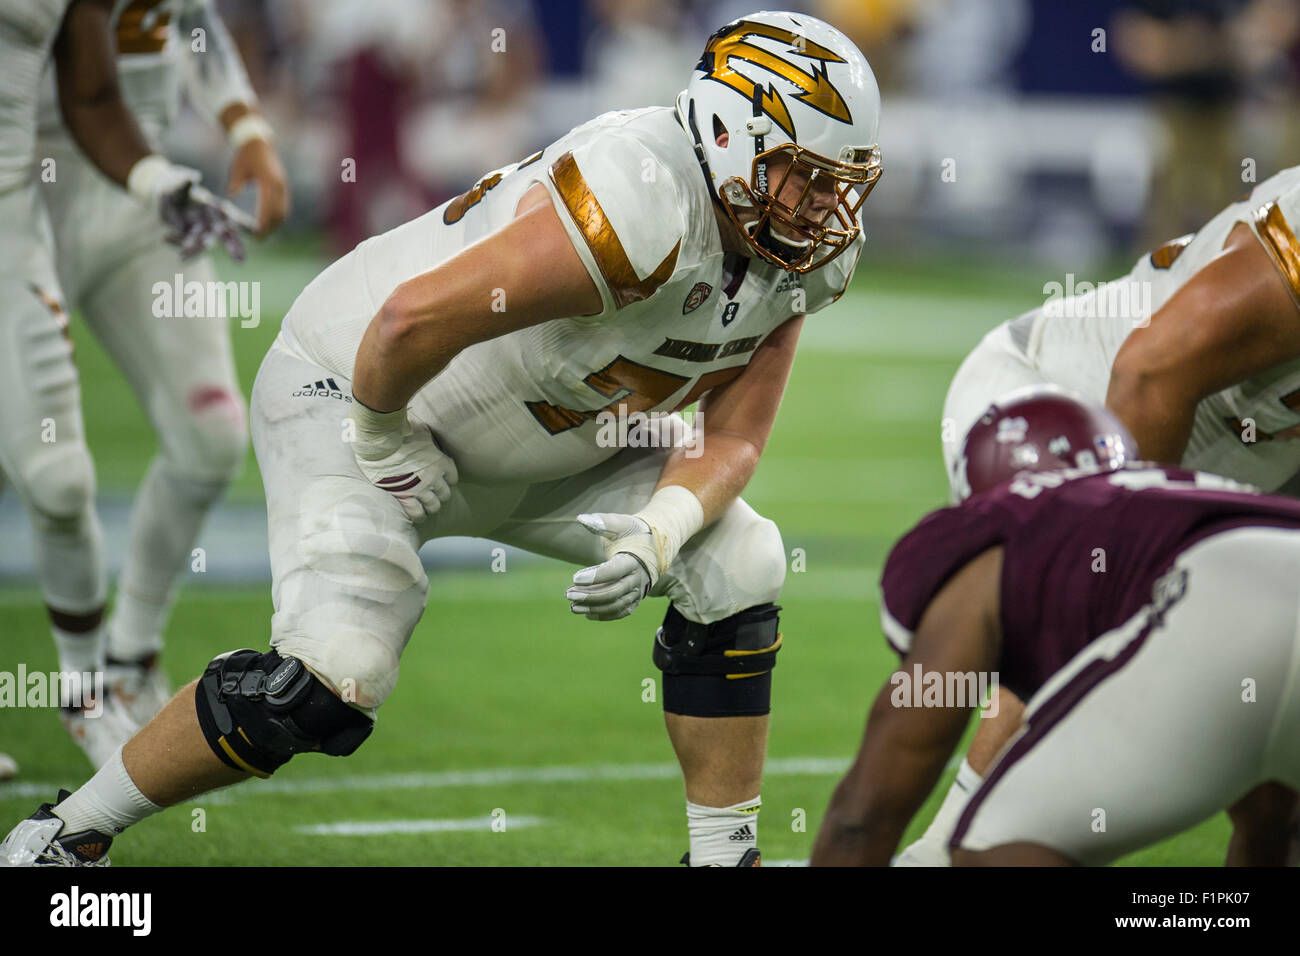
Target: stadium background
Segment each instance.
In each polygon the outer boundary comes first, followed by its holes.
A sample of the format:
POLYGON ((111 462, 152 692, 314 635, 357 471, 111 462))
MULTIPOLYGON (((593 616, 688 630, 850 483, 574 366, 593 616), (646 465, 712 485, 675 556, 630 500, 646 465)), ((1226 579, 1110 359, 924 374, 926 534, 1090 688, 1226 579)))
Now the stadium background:
MULTIPOLYGON (((822 17, 852 35, 870 58, 882 86, 884 177, 865 208, 869 241, 848 295, 808 322, 776 431, 746 498, 781 526, 790 560, 760 842, 766 861, 805 860, 832 788, 857 745, 868 703, 894 665, 877 627, 877 570, 893 540, 947 497, 938 444, 942 397, 959 361, 990 326, 1042 303, 1045 283, 1113 278, 1149 246, 1196 227, 1229 201, 1300 155, 1300 12, 1291 0, 831 0, 786 5, 822 17)), ((667 864, 686 849, 680 783, 663 728, 649 648, 661 601, 614 625, 571 617, 562 596, 569 569, 510 551, 502 560, 490 542, 462 539, 429 544, 431 603, 404 657, 402 679, 369 743, 347 761, 301 758, 267 781, 208 796, 139 825, 113 849, 117 864, 667 864)), ((712 28, 751 10, 748 2, 375 0, 218 0, 276 130, 295 198, 291 222, 239 267, 218 255, 222 278, 260 282, 261 324, 231 329, 245 391, 294 296, 327 262, 362 238, 412 217, 607 108, 670 104, 712 28), (357 182, 340 181, 344 159, 356 160, 357 182)), ((189 574, 168 634, 165 666, 179 685, 220 651, 265 643, 270 606, 261 483, 251 451, 245 471, 202 535, 204 571, 189 574)), ((72 329, 112 574, 121 554, 130 499, 154 445, 127 385, 75 317, 72 329)), ((55 657, 31 571, 27 521, 12 495, 0 496, 0 670, 52 669, 55 657)), ((0 787, 0 814, 17 821, 57 786, 80 783, 89 767, 48 711, 12 710, 0 715, 0 748, 18 758, 22 777, 0 787)), ((1134 863, 1220 863, 1229 829, 1222 817, 1128 859, 1134 863)), ((172 155, 221 185, 228 155, 219 136, 186 111, 171 133, 172 155)), ((952 777, 949 772, 908 836, 919 834, 952 777)))

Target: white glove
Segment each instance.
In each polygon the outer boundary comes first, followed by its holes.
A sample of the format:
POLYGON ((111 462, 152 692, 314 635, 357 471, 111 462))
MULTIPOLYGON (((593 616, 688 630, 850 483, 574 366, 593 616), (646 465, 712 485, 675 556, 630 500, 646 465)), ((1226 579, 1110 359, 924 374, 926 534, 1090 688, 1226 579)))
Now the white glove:
POLYGON ((671 485, 658 490, 644 508, 635 514, 580 514, 576 518, 587 530, 601 537, 607 560, 599 565, 582 569, 574 575, 573 584, 566 592, 573 613, 585 615, 589 620, 615 620, 629 615, 648 594, 675 558, 679 549, 703 524, 703 508, 694 494, 682 486, 671 485))
POLYGON ((634 515, 620 514, 581 514, 576 518, 586 529, 600 536, 608 559, 602 564, 582 569, 574 575, 573 584, 565 593, 574 614, 584 614, 589 620, 615 620, 629 615, 649 592, 658 577, 645 562, 645 556, 654 552, 653 533, 645 520, 634 515))
POLYGON ((179 246, 182 259, 189 259, 220 239, 233 259, 243 261, 246 252, 236 230, 236 224, 252 232, 249 217, 231 203, 214 195, 199 185, 200 173, 193 169, 173 164, 164 157, 153 154, 138 161, 128 174, 127 189, 133 196, 153 210, 170 230, 165 237, 168 242, 179 246))
POLYGON ((361 472, 371 483, 396 497, 409 518, 414 522, 436 513, 451 497, 451 487, 459 479, 455 462, 440 449, 430 427, 422 424, 414 430, 404 409, 388 413, 377 413, 353 399, 351 416, 357 427, 353 450, 361 472))

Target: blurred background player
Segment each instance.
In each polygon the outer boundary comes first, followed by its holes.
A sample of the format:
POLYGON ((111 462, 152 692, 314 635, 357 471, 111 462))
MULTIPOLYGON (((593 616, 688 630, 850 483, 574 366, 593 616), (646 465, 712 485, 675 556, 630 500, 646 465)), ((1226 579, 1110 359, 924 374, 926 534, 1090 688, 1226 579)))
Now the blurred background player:
MULTIPOLYGON (((37 153, 56 162, 57 179, 40 187, 53 227, 59 277, 64 293, 127 379, 158 438, 158 450, 136 494, 121 574, 107 628, 108 683, 138 724, 146 723, 172 695, 158 659, 177 580, 188 564, 204 517, 242 467, 247 439, 246 411, 236 376, 227 315, 156 315, 156 282, 171 287, 177 274, 208 287, 218 278, 209 255, 183 261, 179 249, 166 241, 163 223, 85 161, 60 118, 51 87, 40 113, 37 153)), ((288 188, 267 121, 263 118, 231 38, 209 0, 118 4, 113 21, 122 94, 152 148, 159 151, 178 110, 182 90, 207 121, 225 131, 233 152, 228 179, 232 195, 252 183, 258 190, 257 224, 260 236, 276 228, 288 212, 288 188)))
POLYGON ((646 597, 668 597, 669 609, 653 640, 653 661, 663 673, 664 721, 685 782, 690 866, 756 866, 759 813, 785 561, 779 530, 738 497, 757 466, 781 401, 803 320, 843 294, 865 241, 859 211, 880 175, 878 90, 865 57, 835 28, 803 15, 763 12, 716 30, 675 107, 605 113, 418 219, 365 242, 327 269, 298 297, 258 374, 252 405, 254 443, 267 491, 274 602, 270 651, 238 650, 220 655, 82 789, 18 825, 1 851, 13 865, 99 862, 116 832, 158 810, 207 789, 273 773, 297 752, 350 755, 363 743, 398 680, 399 661, 430 596, 417 548, 429 538, 474 534, 580 566, 564 594, 573 613, 608 622, 630 615, 646 597), (641 415, 654 440, 608 440, 602 418, 641 415), (673 413, 699 400, 696 432, 673 413))
MULTIPOLYGON (((221 236, 234 251, 242 252, 226 214, 191 191, 197 174, 174 166, 152 151, 120 95, 112 55, 109 0, 18 0, 0 10, 0 57, 5 61, 5 95, 0 98, 0 329, 7 344, 0 351, 0 373, 10 390, 0 415, 0 467, 28 513, 35 533, 37 571, 59 654, 60 671, 102 673, 104 658, 101 636, 105 591, 100 529, 94 507, 94 469, 84 440, 78 380, 66 332, 67 316, 54 265, 49 223, 41 201, 38 177, 57 176, 57 167, 37 162, 35 145, 41 76, 52 51, 61 113, 71 135, 107 177, 131 192, 133 202, 167 224, 171 237, 194 251, 221 236)), ((62 708, 61 717, 70 734, 97 767, 130 735, 131 721, 108 694, 101 714, 91 706, 62 708)))
POLYGON ((887 865, 908 823, 934 786, 965 728, 976 694, 957 695, 952 676, 992 675, 1028 702, 1023 725, 969 801, 952 837, 956 865, 1103 865, 1227 809, 1234 827, 1226 858, 1230 865, 1294 865, 1300 848, 1292 821, 1300 784, 1300 637, 1295 626, 1300 609, 1300 505, 1212 475, 1130 461, 1134 443, 1119 420, 1105 409, 1055 386, 1028 386, 999 399, 972 428, 961 450, 969 481, 961 504, 930 514, 893 547, 882 575, 881 625, 908 679, 938 674, 943 699, 923 699, 892 677, 876 698, 857 759, 834 794, 813 853, 813 865, 887 865), (1097 573, 1097 553, 1105 554, 1105 573, 1097 573))

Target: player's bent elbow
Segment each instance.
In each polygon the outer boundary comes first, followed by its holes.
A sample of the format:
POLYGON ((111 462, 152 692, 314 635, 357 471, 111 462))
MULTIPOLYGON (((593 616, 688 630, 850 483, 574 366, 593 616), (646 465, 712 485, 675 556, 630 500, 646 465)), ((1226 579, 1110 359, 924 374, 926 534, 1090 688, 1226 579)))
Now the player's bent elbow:
POLYGON ((384 301, 376 317, 375 324, 380 340, 387 348, 394 349, 400 348, 410 341, 420 321, 419 311, 415 306, 411 296, 399 285, 384 301))
POLYGON ((1118 357, 1112 369, 1106 396, 1106 406, 1121 418, 1135 436, 1142 430, 1139 423, 1153 419, 1163 419, 1168 411, 1184 404, 1180 394, 1182 390, 1169 377, 1140 362, 1121 362, 1118 357))

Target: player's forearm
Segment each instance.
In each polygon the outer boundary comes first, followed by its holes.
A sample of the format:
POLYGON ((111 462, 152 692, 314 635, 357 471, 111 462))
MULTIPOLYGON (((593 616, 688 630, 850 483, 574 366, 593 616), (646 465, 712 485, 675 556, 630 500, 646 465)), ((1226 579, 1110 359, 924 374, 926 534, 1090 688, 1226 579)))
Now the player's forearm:
POLYGON ((1140 371, 1129 372, 1117 369, 1113 372, 1105 403, 1122 421, 1137 442, 1137 455, 1140 459, 1159 463, 1178 464, 1184 455, 1194 424, 1197 401, 1173 394, 1151 377, 1140 371))
POLYGON ((420 327, 420 316, 402 305, 400 300, 391 296, 364 332, 355 360, 352 385, 355 398, 374 411, 389 412, 405 408, 419 389, 449 364, 460 348, 450 334, 439 339, 420 327))
POLYGON ((901 841, 910 817, 852 808, 851 775, 838 787, 826 812, 815 842, 810 862, 814 866, 887 866, 895 849, 901 841))
POLYGON ((676 449, 663 468, 657 488, 678 484, 692 492, 699 501, 703 511, 703 525, 707 526, 720 517, 741 494, 755 471, 761 452, 749 439, 739 435, 706 431, 698 437, 696 447, 676 449))
POLYGON ((111 5, 95 0, 75 0, 66 15, 53 49, 58 87, 58 98, 65 125, 80 148, 106 176, 125 188, 132 168, 151 152, 150 146, 122 98, 117 80, 116 55, 111 38, 110 23, 111 5))

